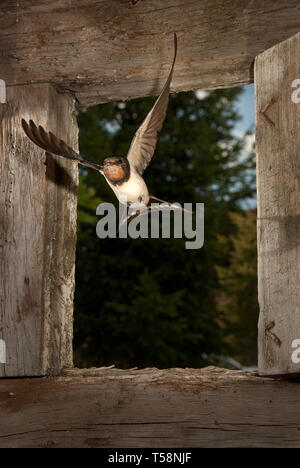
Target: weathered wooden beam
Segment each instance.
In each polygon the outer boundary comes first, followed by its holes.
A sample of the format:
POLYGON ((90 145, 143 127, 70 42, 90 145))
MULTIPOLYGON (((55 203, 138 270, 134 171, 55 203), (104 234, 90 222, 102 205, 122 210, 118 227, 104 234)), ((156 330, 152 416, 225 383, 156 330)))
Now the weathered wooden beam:
POLYGON ((258 212, 258 264, 260 313, 259 324, 259 373, 268 375, 300 373, 300 219, 300 160, 299 156, 300 140, 300 99, 298 99, 300 83, 300 33, 257 56, 255 68, 256 108, 257 112, 256 129, 258 212))
POLYGON ((67 0, 7 0, 0 5, 0 79, 4 79, 8 86, 49 82, 75 95, 81 107, 113 100, 124 100, 141 96, 158 94, 168 74, 173 54, 173 32, 178 33, 178 56, 171 88, 176 91, 235 86, 253 81, 252 67, 255 56, 271 46, 299 32, 300 11, 299 0, 251 0, 201 0, 141 0, 133 7, 131 0, 78 0, 74 3, 67 0))
POLYGON ((65 447, 69 448, 82 447, 180 447, 300 447, 299 421, 300 415, 300 397, 295 390, 295 383, 284 382, 258 377, 251 373, 209 367, 204 369, 173 369, 165 370, 151 369, 139 370, 94 369, 83 371, 74 370, 59 378, 0 380, 0 447, 65 447))
POLYGON ((0 376, 11 376, 57 374, 64 367, 72 365, 72 322, 76 233, 77 179, 77 164, 47 155, 26 137, 21 126, 21 118, 32 119, 56 133, 75 147, 77 143, 77 126, 74 111, 74 100, 71 96, 59 94, 49 84, 10 87, 7 91, 7 102, 0 105, 0 178, 1 182, 0 215, 0 337, 6 348, 6 363, 0 363, 0 376))

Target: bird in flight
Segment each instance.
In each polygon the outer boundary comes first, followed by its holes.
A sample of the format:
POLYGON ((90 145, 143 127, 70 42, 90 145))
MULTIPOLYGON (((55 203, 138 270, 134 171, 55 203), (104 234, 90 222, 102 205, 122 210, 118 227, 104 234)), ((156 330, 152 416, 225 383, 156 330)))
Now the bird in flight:
POLYGON ((165 118, 169 99, 170 85, 172 78, 177 52, 177 37, 174 33, 174 56, 173 61, 169 75, 161 93, 148 114, 136 132, 128 152, 127 157, 118 157, 114 156, 105 158, 102 165, 87 160, 77 153, 62 140, 58 139, 53 133, 45 131, 42 126, 37 126, 31 119, 28 123, 22 118, 22 126, 26 134, 36 145, 50 153, 61 156, 76 161, 80 164, 94 169, 100 172, 105 178, 107 182, 114 192, 120 203, 127 205, 129 209, 129 214, 126 218, 126 222, 138 215, 144 210, 151 211, 151 204, 155 202, 156 210, 158 202, 162 209, 173 208, 178 210, 178 205, 163 201, 149 193, 147 186, 142 176, 153 156, 157 143, 158 133, 162 128, 165 118))

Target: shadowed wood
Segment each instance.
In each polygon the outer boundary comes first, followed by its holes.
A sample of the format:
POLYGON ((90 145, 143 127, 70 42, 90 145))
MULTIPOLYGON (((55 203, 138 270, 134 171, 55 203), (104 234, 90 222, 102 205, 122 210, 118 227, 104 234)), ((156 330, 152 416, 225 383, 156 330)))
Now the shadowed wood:
POLYGON ((293 37, 269 49, 257 57, 255 66, 256 96, 256 109, 257 115, 256 128, 257 176, 258 206, 258 270, 260 315, 259 322, 259 370, 261 374, 271 375, 300 373, 300 363, 292 362, 292 353, 297 350, 292 346, 294 340, 300 339, 300 160, 299 156, 300 140, 300 103, 292 102, 292 94, 296 89, 292 87, 293 81, 300 78, 300 33, 293 37))
POLYGON ((132 6, 131 0, 78 0, 74 3, 67 0, 5 0, 0 4, 0 78, 6 81, 7 86, 33 83, 50 82, 76 96, 80 106, 89 106, 113 100, 126 100, 136 97, 159 94, 166 80, 173 55, 173 33, 178 32, 178 57, 172 85, 172 91, 225 87, 253 82, 252 66, 256 55, 299 31, 300 7, 298 0, 225 0, 221 2, 216 0, 143 0, 132 6))
POLYGON ((77 127, 74 109, 74 100, 71 96, 59 94, 48 84, 8 87, 6 104, 0 104, 0 174, 1 186, 0 209, 0 339, 5 340, 7 357, 6 364, 0 364, 0 376, 12 376, 58 374, 64 366, 72 366, 72 321, 75 259, 77 188, 77 163, 48 155, 43 150, 32 144, 23 131, 20 118, 34 118, 57 134, 77 149, 77 127))
POLYGON ((258 377, 251 373, 209 367, 202 369, 167 369, 121 370, 109 368, 67 371, 65 376, 57 378, 5 380, 0 381, 0 447, 68 447, 106 447, 110 448, 127 447, 137 448, 142 447, 156 448, 173 447, 300 447, 299 421, 300 417, 300 398, 297 392, 297 384, 258 377))

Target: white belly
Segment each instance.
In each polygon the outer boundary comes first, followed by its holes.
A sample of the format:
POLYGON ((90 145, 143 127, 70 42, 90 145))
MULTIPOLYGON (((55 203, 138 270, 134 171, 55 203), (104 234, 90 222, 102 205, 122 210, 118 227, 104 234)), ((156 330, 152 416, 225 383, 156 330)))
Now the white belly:
POLYGON ((131 171, 130 177, 128 181, 123 183, 119 186, 116 186, 112 184, 106 179, 108 183, 111 187, 121 204, 125 204, 129 203, 134 208, 138 209, 139 207, 147 205, 149 200, 149 196, 147 187, 143 179, 140 175, 133 171, 131 171))

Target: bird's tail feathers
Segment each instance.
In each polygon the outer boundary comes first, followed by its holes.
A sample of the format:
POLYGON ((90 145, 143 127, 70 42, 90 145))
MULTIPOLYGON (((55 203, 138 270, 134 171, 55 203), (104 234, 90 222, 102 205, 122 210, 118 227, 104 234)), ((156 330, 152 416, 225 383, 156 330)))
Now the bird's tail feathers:
POLYGON ((180 206, 179 204, 175 203, 168 202, 160 199, 152 195, 151 194, 149 199, 148 206, 149 208, 154 202, 154 204, 158 204, 159 208, 164 209, 177 209, 188 213, 193 214, 196 212, 188 210, 187 209, 180 206))
POLYGON ((182 212, 186 212, 190 214, 194 214, 195 212, 186 209, 175 203, 168 202, 160 199, 150 194, 148 205, 144 209, 140 210, 133 211, 129 209, 127 213, 127 209, 124 209, 122 216, 117 233, 118 233, 121 227, 126 224, 129 224, 131 220, 141 215, 148 214, 154 211, 175 210, 181 210, 182 212))

